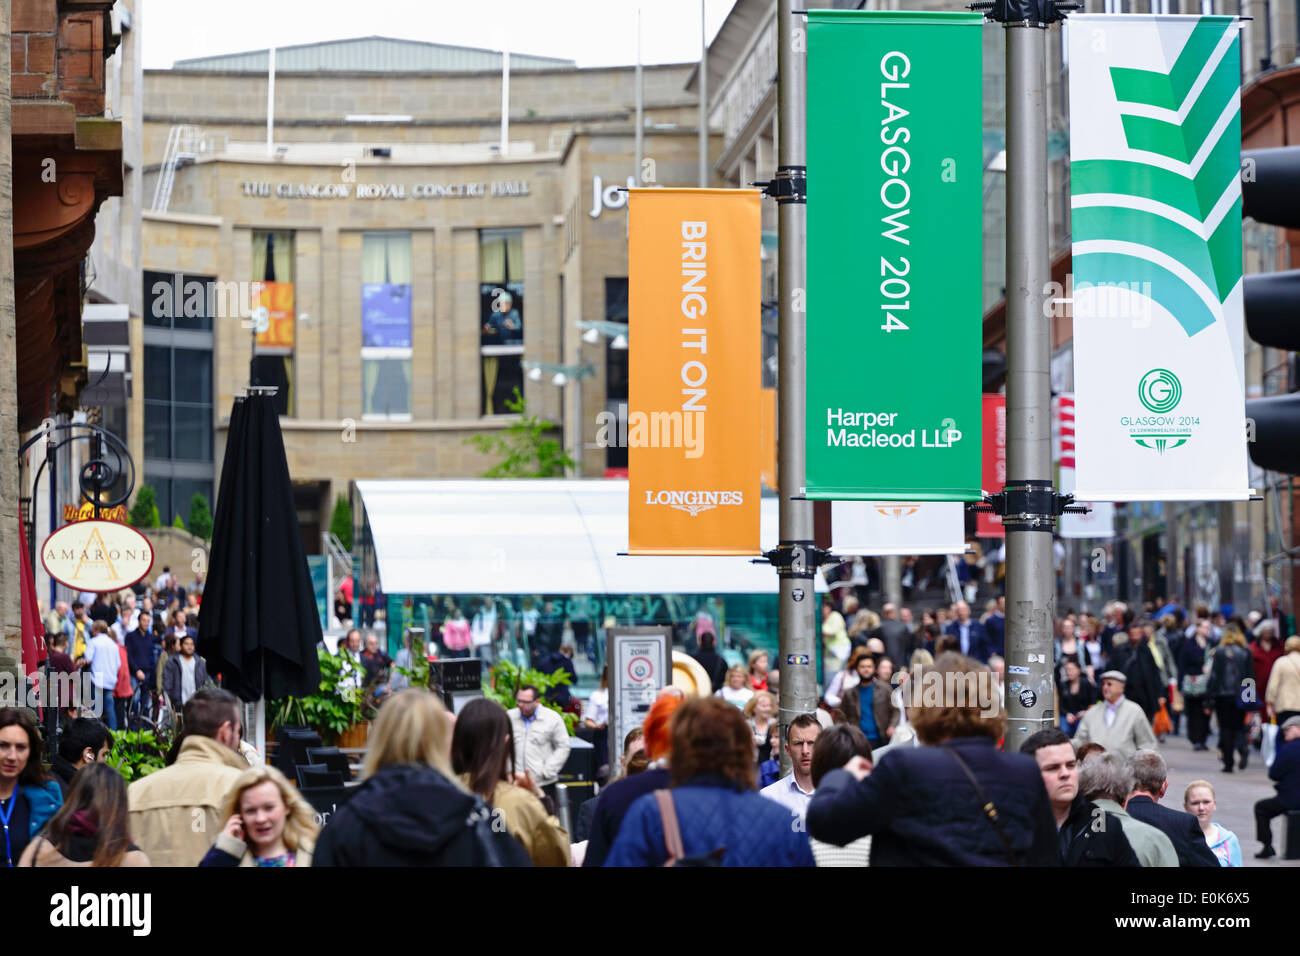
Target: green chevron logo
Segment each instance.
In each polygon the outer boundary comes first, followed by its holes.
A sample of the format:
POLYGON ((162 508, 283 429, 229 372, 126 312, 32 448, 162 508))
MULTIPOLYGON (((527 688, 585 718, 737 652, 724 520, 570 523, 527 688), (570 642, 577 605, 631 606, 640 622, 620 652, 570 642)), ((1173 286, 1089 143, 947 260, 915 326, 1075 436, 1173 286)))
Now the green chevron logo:
MULTIPOLYGON (((1071 165, 1075 282, 1149 289, 1151 297, 1176 318, 1190 338, 1223 318, 1223 304, 1242 279, 1240 156, 1240 47, 1235 17, 1202 17, 1196 22, 1168 72, 1112 66, 1109 73, 1119 107, 1127 158, 1077 161, 1071 165)), ((1159 24, 1163 41, 1166 31, 1185 31, 1185 20, 1159 24)))

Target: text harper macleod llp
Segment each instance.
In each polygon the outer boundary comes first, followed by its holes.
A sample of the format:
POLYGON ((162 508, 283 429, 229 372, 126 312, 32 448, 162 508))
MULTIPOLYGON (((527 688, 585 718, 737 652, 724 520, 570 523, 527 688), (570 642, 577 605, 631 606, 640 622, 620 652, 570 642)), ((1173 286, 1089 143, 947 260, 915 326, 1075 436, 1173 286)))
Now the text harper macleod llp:
POLYGON ((899 412, 856 412, 836 408, 827 410, 827 447, 896 447, 913 448, 919 446, 925 448, 951 448, 961 440, 962 432, 953 427, 902 430, 896 426, 899 412))

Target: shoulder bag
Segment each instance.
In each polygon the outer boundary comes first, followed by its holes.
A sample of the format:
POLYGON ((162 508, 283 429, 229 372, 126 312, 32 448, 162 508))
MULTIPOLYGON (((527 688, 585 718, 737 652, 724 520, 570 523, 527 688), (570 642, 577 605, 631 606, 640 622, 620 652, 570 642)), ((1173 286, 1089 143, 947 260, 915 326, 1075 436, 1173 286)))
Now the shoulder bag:
POLYGON ((945 745, 942 749, 949 753, 957 762, 971 783, 982 806, 982 810, 999 837, 1009 864, 1014 867, 1022 865, 1005 830, 994 803, 988 797, 975 775, 966 762, 955 750, 945 745))
POLYGON ((726 847, 721 847, 709 855, 700 857, 686 857, 671 792, 665 788, 653 791, 658 805, 663 826, 665 846, 669 857, 663 865, 667 867, 682 866, 721 866, 726 847))

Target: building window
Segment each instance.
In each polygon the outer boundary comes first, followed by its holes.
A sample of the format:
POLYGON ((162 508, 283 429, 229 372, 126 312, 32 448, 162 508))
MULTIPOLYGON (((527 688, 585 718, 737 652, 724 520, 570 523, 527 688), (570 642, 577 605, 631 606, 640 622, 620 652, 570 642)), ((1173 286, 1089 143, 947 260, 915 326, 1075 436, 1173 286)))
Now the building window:
POLYGON ((251 368, 251 385, 277 386, 275 399, 278 415, 287 416, 293 415, 293 357, 295 341, 296 315, 294 276, 294 233, 286 231, 265 231, 255 230, 252 235, 252 281, 259 284, 254 318, 258 325, 251 368))
POLYGON ((521 362, 524 349, 524 291, 523 230, 485 230, 480 233, 480 334, 482 415, 508 414, 507 402, 517 388, 522 395, 523 381, 521 362))
POLYGON ((145 458, 150 459, 210 462, 213 456, 212 351, 205 349, 178 348, 147 344, 144 349, 145 409, 145 458))
POLYGON ((406 232, 376 232, 363 234, 361 273, 362 304, 363 418, 384 420, 411 420, 412 321, 412 259, 410 234, 406 232))
POLYGON ((217 292, 213 277, 154 271, 145 271, 143 293, 145 302, 143 321, 146 327, 211 332, 213 315, 216 309, 217 292))
MULTIPOLYGON (((626 405, 628 398, 628 350, 625 342, 620 342, 621 348, 614 348, 616 339, 605 337, 606 409, 619 419, 620 405, 626 405)), ((607 278, 605 280, 605 321, 627 324, 628 320, 628 278, 607 278)), ((628 449, 615 443, 606 448, 606 469, 626 469, 628 465, 628 449)))

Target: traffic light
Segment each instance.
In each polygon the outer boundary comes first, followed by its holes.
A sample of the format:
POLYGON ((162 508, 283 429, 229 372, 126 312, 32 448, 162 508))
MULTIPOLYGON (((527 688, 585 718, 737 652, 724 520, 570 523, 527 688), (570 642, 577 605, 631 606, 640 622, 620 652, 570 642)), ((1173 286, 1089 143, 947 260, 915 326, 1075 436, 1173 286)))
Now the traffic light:
MULTIPOLYGON (((1292 229, 1300 228, 1300 146, 1243 151, 1243 214, 1260 223, 1292 229)), ((1291 351, 1300 350, 1300 270, 1244 276, 1243 301, 1247 332, 1258 344, 1291 351)), ((1300 392, 1246 401, 1246 417, 1253 422, 1254 436, 1248 447, 1252 461, 1263 469, 1300 475, 1300 392)))

